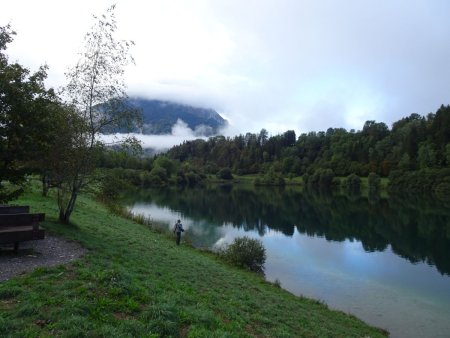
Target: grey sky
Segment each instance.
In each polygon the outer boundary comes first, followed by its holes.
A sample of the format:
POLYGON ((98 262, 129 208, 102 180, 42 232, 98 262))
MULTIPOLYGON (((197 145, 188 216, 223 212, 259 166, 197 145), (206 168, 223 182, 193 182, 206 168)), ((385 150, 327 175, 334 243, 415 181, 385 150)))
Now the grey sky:
MULTIPOLYGON (((136 45, 132 52, 137 64, 127 70, 127 81, 130 95, 140 95, 152 98, 172 99, 187 103, 214 108, 231 121, 231 133, 268 129, 273 134, 291 129, 301 132, 326 130, 329 126, 360 129, 366 120, 375 120, 389 124, 412 113, 426 114, 449 102, 450 86, 450 0, 380 0, 376 1, 350 0, 343 1, 321 0, 310 1, 292 0, 177 0, 123 1, 118 0, 116 13, 121 37, 134 40, 136 45)), ((0 25, 11 23, 18 35, 8 50, 9 57, 33 69, 46 62, 50 67, 48 84, 54 86, 64 85, 64 70, 75 63, 84 35, 92 23, 91 14, 100 14, 110 5, 110 1, 26 1, 4 1, 0 15, 0 25)))

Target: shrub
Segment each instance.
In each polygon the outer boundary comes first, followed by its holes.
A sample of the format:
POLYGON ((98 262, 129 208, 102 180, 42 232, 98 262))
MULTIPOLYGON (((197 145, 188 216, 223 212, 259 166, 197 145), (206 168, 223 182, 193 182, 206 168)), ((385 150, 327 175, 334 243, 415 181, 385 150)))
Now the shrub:
POLYGON ((102 179, 100 183, 100 188, 98 194, 101 199, 105 201, 115 201, 120 196, 120 192, 127 188, 128 184, 123 180, 114 174, 110 174, 102 179))
POLYGON ((235 239, 234 242, 224 249, 222 253, 223 257, 232 264, 241 267, 246 268, 252 271, 262 273, 264 270, 264 265, 266 258, 266 251, 261 241, 257 239, 253 239, 246 237, 240 237, 235 239))
POLYGON ((369 192, 377 192, 380 188, 381 180, 380 176, 375 173, 371 172, 368 176, 368 184, 369 192))
POLYGON ((230 168, 223 168, 215 175, 220 179, 226 179, 226 180, 234 178, 233 177, 230 168))
POLYGON ((333 184, 334 176, 335 178, 334 172, 330 169, 318 169, 311 175, 306 174, 302 176, 306 187, 310 189, 314 189, 331 190, 333 184))
POLYGON ((330 169, 324 169, 319 172, 319 188, 330 189, 331 189, 334 177, 335 176, 333 171, 330 169))
POLYGON ((360 177, 355 174, 349 174, 344 181, 344 188, 347 193, 354 194, 359 194, 360 192, 361 185, 361 181, 360 177))

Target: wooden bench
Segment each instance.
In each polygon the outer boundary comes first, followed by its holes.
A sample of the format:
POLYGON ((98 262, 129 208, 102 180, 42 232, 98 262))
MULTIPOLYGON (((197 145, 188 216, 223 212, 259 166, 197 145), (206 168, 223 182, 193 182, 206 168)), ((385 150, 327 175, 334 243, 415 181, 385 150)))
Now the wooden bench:
POLYGON ((0 244, 14 243, 14 250, 17 251, 19 247, 19 242, 42 239, 45 239, 45 230, 39 226, 39 222, 44 221, 45 219, 45 214, 41 213, 29 213, 29 207, 13 206, 10 207, 6 206, 0 206, 0 244))
POLYGON ((27 213, 31 212, 28 210, 30 210, 29 206, 24 206, 6 205, 0 205, 0 215, 3 214, 12 214, 27 213))

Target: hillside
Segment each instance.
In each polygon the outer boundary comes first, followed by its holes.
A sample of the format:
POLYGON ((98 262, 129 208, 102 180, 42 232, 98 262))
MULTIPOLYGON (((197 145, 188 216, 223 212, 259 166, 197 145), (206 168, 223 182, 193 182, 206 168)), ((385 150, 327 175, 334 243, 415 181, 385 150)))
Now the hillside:
POLYGON ((382 337, 386 334, 380 330, 370 327, 354 317, 338 311, 332 311, 319 302, 295 296, 267 282, 260 276, 228 266, 213 255, 196 250, 185 244, 177 247, 173 240, 144 226, 108 213, 105 208, 86 195, 81 196, 73 217, 73 224, 68 226, 58 223, 54 199, 39 196, 39 191, 36 186, 33 191, 26 193, 17 203, 31 205, 33 211, 46 212, 46 231, 77 241, 90 250, 88 255, 74 263, 53 268, 39 268, 34 272, 0 283, 0 336, 14 337, 81 336, 100 337, 317 337, 382 337))
MULTIPOLYGON (((195 107, 170 101, 152 100, 137 97, 129 99, 129 104, 137 108, 142 112, 143 124, 141 128, 135 128, 132 132, 139 132, 146 135, 153 135, 170 134, 174 125, 180 120, 182 121, 199 136, 209 136, 217 134, 221 128, 225 127, 228 123, 215 110, 207 108, 195 107)), ((118 128, 107 130, 108 133, 123 132, 129 132, 129 130, 118 128)))

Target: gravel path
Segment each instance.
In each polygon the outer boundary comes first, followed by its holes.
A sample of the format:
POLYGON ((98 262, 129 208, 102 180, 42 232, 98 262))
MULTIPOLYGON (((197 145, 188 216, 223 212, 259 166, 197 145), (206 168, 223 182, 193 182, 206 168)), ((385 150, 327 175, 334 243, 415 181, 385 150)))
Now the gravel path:
POLYGON ((12 245, 8 246, 0 246, 0 281, 8 280, 10 278, 23 273, 32 271, 36 268, 53 266, 63 264, 79 258, 87 253, 87 249, 83 248, 77 243, 68 241, 58 237, 46 235, 44 240, 29 241, 20 243, 18 252, 14 253, 12 249, 12 245))

